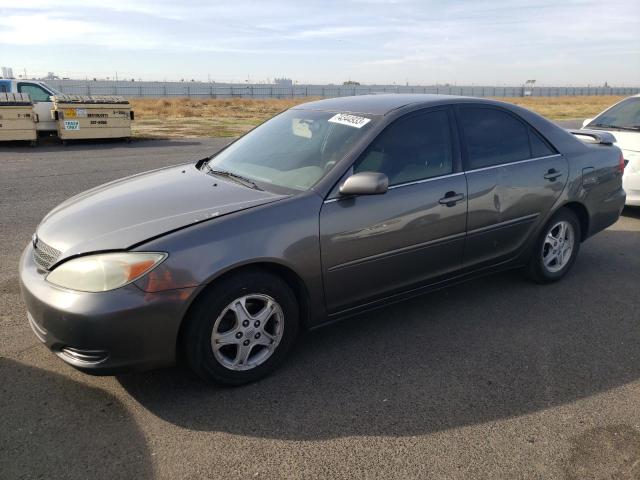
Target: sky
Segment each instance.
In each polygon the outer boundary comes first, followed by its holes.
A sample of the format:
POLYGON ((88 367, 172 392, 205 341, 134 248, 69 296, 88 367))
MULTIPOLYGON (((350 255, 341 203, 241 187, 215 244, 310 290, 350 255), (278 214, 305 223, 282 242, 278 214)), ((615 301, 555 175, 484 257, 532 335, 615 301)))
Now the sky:
POLYGON ((277 77, 288 77, 300 83, 341 83, 349 79, 360 83, 428 85, 438 84, 519 85, 528 79, 536 79, 539 85, 640 85, 640 0, 485 1, 481 0, 323 0, 244 1, 158 0, 22 0, 0 4, 0 65, 14 68, 14 75, 43 76, 50 72, 69 78, 131 78, 146 80, 192 80, 224 82, 264 82, 277 77))

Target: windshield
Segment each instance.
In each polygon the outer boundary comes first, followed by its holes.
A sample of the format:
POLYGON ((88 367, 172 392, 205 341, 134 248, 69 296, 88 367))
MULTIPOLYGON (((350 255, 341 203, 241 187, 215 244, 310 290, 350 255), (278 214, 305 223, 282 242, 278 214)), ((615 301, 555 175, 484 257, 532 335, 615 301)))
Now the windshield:
POLYGON ((640 130, 640 97, 633 97, 622 101, 594 119, 588 126, 589 127, 614 128, 640 130))
POLYGON ((47 84, 46 87, 49 90, 53 93, 53 95, 59 96, 64 94, 63 93, 55 88, 54 88, 47 84))
POLYGON ((354 144, 377 122, 377 117, 370 115, 357 115, 301 110, 288 110, 259 126, 218 154, 207 163, 212 174, 227 172, 228 178, 243 178, 249 180, 262 187, 272 185, 300 191, 309 189, 330 171, 345 155, 354 144))

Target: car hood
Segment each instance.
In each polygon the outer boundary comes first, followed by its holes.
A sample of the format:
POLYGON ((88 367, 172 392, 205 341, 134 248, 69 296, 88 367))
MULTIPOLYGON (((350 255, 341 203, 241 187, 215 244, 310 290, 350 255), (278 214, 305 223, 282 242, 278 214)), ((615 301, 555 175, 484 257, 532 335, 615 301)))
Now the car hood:
POLYGON ((283 195, 252 189, 231 181, 209 175, 197 169, 194 164, 186 164, 157 170, 132 176, 103 185, 74 196, 53 209, 43 220, 36 231, 38 239, 61 252, 58 260, 88 252, 126 249, 154 237, 200 222, 281 199, 283 195))

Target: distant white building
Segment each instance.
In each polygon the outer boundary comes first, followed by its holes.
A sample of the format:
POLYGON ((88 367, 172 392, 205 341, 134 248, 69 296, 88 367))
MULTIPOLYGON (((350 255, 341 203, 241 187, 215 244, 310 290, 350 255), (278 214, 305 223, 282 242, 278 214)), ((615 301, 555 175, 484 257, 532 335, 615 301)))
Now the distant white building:
POLYGON ((12 68, 8 67, 1 67, 1 74, 2 72, 1 78, 10 79, 14 78, 13 72, 12 68))
POLYGON ((293 80, 288 78, 275 78, 274 80, 274 84, 281 87, 292 87, 293 85, 293 80))

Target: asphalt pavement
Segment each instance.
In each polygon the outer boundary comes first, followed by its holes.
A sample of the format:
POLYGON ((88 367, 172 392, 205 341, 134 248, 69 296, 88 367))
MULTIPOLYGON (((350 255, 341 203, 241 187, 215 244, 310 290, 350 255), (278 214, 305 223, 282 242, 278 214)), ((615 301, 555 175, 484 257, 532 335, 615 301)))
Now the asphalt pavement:
POLYGON ((45 213, 67 197, 98 184, 141 171, 200 158, 224 145, 225 139, 198 139, 179 141, 139 141, 130 143, 0 147, 0 338, 0 478, 128 479, 233 478, 476 478, 535 479, 640 478, 640 210, 626 210, 617 224, 584 243, 573 271, 561 282, 547 287, 526 282, 517 271, 479 279, 321 329, 302 338, 283 367, 263 381, 240 388, 208 387, 180 367, 114 377, 88 377, 65 365, 37 341, 28 326, 17 280, 18 257, 45 213))

